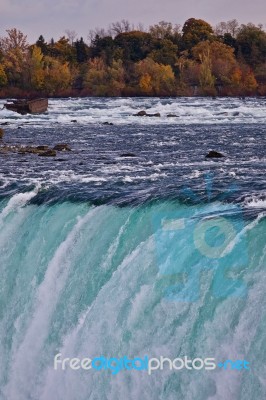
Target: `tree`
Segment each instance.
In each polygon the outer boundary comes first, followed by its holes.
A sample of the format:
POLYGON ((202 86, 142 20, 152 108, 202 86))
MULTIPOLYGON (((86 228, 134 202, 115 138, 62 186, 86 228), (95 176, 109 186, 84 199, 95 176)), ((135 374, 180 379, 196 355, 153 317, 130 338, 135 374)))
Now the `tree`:
POLYGON ((156 62, 161 64, 174 66, 177 61, 178 49, 177 45, 173 44, 172 40, 166 39, 161 39, 163 40, 158 40, 157 48, 152 51, 149 55, 149 57, 153 59, 156 62))
POLYGON ((123 51, 123 58, 124 62, 137 62, 147 57, 148 53, 154 49, 154 42, 151 35, 149 33, 137 31, 122 33, 116 36, 113 43, 123 51))
POLYGON ((48 55, 48 45, 45 40, 43 36, 41 34, 36 42, 36 46, 38 46, 41 50, 42 54, 47 55, 48 55))
POLYGON ((6 86, 8 82, 6 74, 4 68, 4 66, 0 64, 0 87, 2 87, 6 86))
POLYGON ((212 67, 210 55, 209 51, 207 51, 207 52, 201 55, 201 63, 199 79, 200 85, 202 89, 205 89, 214 88, 215 78, 212 74, 212 67))
POLYGON ((109 30, 110 34, 116 36, 122 33, 129 32, 134 30, 134 26, 130 24, 131 23, 127 20, 124 19, 120 22, 116 22, 111 24, 109 30))
POLYGON ((31 87, 34 89, 38 90, 42 90, 44 87, 45 78, 44 63, 44 57, 42 53, 41 48, 36 45, 32 47, 31 53, 29 59, 29 65, 30 79, 31 87))
POLYGON ((102 38, 97 35, 92 42, 90 52, 90 56, 92 59, 97 58, 102 58, 106 64, 111 65, 113 61, 116 46, 114 41, 112 37, 110 36, 106 36, 102 38))
POLYGON ((56 42, 52 39, 49 45, 48 46, 48 55, 55 58, 58 58, 65 62, 73 62, 76 60, 75 53, 75 48, 69 43, 69 39, 68 39, 64 36, 63 36, 56 42))
POLYGON ((80 40, 77 40, 74 44, 76 51, 76 58, 78 63, 82 63, 88 60, 89 49, 87 45, 84 42, 83 38, 81 36, 80 40))
POLYGON ((189 18, 185 23, 182 29, 183 34, 182 39, 185 46, 189 50, 200 42, 206 40, 210 40, 214 37, 214 33, 212 28, 210 24, 201 19, 189 18))
POLYGON ((255 93, 258 86, 256 79, 252 70, 250 69, 248 69, 243 75, 243 86, 246 93, 247 94, 253 94, 255 93))
POLYGON ((23 85, 27 79, 27 70, 26 66, 27 62, 27 55, 29 46, 27 40, 27 36, 17 29, 13 28, 6 31, 8 36, 0 39, 0 46, 4 59, 4 66, 8 81, 12 85, 24 86, 23 85))
POLYGON ((102 28, 96 28, 93 30, 89 30, 88 37, 87 37, 89 41, 90 44, 94 41, 96 37, 101 38, 103 38, 107 36, 110 36, 108 32, 104 31, 106 30, 102 28))
POLYGON ((44 79, 44 88, 48 93, 52 95, 56 93, 60 90, 69 88, 74 78, 74 77, 71 73, 69 68, 69 64, 65 62, 61 62, 61 61, 48 56, 47 55, 44 59, 45 76, 44 79))
POLYGON ((235 38, 238 32, 239 28, 239 24, 237 20, 235 19, 225 22, 221 22, 218 24, 216 26, 214 31, 217 36, 224 36, 225 34, 229 34, 234 38, 235 38))
POLYGON ((146 59, 139 62, 135 66, 138 79, 138 84, 140 89, 143 94, 154 95, 160 95, 171 94, 175 93, 175 77, 172 68, 168 65, 164 65, 157 63, 150 58, 146 58, 146 59))
POLYGON ((230 47, 220 42, 214 41, 215 42, 205 41, 200 43, 192 49, 192 53, 195 60, 203 64, 201 70, 203 74, 207 74, 203 81, 207 79, 211 82, 210 74, 215 78, 217 82, 226 84, 230 83, 230 77, 237 64, 234 54, 234 50, 230 47))
POLYGON ((0 39, 0 46, 3 52, 7 53, 12 50, 16 50, 18 49, 23 53, 27 52, 28 47, 27 36, 22 33, 21 31, 16 29, 17 28, 7 29, 6 31, 8 35, 5 37, 0 39))
POLYGON ((237 39, 238 55, 243 57, 244 61, 250 66, 256 66, 266 61, 266 34, 261 27, 257 27, 251 23, 246 25, 241 25, 239 32, 236 39, 237 39))
POLYGON ((67 38, 70 44, 73 45, 75 40, 77 36, 77 33, 73 30, 66 29, 65 32, 67 36, 67 38))
POLYGON ((85 88, 89 89, 91 94, 97 96, 115 96, 120 95, 125 85, 124 80, 124 70, 121 61, 113 61, 111 66, 106 65, 102 58, 96 58, 89 61, 87 73, 84 80, 84 84, 85 88))
POLYGON ((159 23, 149 27, 149 33, 156 39, 168 39, 173 41, 174 39, 179 38, 180 38, 181 25, 177 24, 173 26, 172 23, 164 21, 160 21, 159 23))

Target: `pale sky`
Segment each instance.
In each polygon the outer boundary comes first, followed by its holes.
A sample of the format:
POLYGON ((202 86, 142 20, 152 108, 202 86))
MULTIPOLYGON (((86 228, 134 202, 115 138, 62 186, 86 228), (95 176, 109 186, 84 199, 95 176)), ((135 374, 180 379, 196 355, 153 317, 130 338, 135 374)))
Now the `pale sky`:
POLYGON ((36 41, 41 34, 48 40, 52 38, 57 39, 65 34, 66 29, 74 30, 86 40, 89 30, 97 27, 107 28, 110 23, 126 19, 135 24, 142 23, 145 27, 163 20, 183 25, 186 20, 191 17, 204 19, 213 25, 221 21, 227 21, 235 18, 242 23, 252 22, 256 24, 261 23, 266 27, 266 0, 141 0, 135 0, 128 2, 124 0, 8 0, 0 0, 0 36, 4 36, 6 29, 16 27, 26 34, 31 43, 36 41))

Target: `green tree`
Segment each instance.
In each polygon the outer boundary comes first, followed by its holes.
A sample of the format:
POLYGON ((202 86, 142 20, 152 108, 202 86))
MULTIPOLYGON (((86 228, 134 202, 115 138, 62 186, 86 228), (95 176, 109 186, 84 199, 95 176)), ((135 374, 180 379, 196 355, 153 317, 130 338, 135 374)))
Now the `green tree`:
POLYGON ((246 25, 241 25, 239 32, 236 39, 237 39, 238 54, 240 57, 242 56, 246 63, 252 67, 256 66, 266 61, 266 34, 261 27, 257 27, 251 23, 246 25))
POLYGON ((45 40, 43 36, 41 34, 35 44, 40 48, 43 55, 48 55, 48 45, 45 40))
POLYGON ((189 50, 200 42, 206 40, 210 40, 214 38, 214 33, 212 28, 210 24, 205 21, 200 19, 190 18, 185 23, 182 29, 183 34, 182 38, 184 47, 189 50))
POLYGON ((90 56, 92 59, 97 58, 102 58, 107 65, 111 65, 113 61, 116 47, 113 39, 111 36, 107 36, 102 38, 100 36, 96 35, 92 42, 90 52, 90 56))
POLYGON ((161 64, 174 66, 176 64, 178 55, 178 47, 171 40, 167 39, 161 39, 163 40, 158 40, 157 48, 153 50, 152 51, 149 55, 149 57, 153 59, 156 62, 161 64))
POLYGON ((88 59, 89 49, 87 45, 84 42, 83 38, 81 36, 80 40, 77 40, 74 44, 76 51, 76 58, 78 63, 83 63, 87 61, 88 59))
POLYGON ((154 42, 152 37, 149 33, 138 31, 128 32, 122 33, 116 36, 114 40, 115 45, 120 48, 123 52, 123 61, 126 62, 130 61, 131 62, 137 62, 145 58, 154 48, 154 42))

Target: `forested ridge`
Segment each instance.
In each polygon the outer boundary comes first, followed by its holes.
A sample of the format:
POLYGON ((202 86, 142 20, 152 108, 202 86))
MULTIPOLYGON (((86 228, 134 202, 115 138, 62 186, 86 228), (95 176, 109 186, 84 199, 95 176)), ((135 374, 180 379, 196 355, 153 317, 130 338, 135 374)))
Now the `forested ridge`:
POLYGON ((266 33, 262 26, 250 23, 242 26, 235 20, 220 23, 214 27, 204 20, 191 18, 182 26, 162 21, 144 30, 141 26, 135 27, 125 20, 112 24, 108 30, 98 29, 91 31, 87 39, 79 38, 75 32, 69 31, 56 42, 53 38, 48 41, 41 35, 34 44, 28 43, 26 35, 14 27, 6 31, 6 36, 0 38, 0 97, 69 96, 208 96, 241 96, 266 95, 266 33))

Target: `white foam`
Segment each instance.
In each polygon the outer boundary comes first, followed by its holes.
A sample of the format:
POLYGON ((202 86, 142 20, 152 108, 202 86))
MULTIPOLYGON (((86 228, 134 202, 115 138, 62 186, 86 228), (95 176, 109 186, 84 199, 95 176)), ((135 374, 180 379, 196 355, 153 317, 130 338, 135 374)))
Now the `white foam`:
POLYGON ((15 211, 21 208, 27 204, 30 200, 36 196, 41 185, 37 185, 32 191, 23 193, 18 193, 13 196, 9 201, 5 208, 2 211, 0 215, 0 225, 3 221, 10 213, 15 211))
MULTIPOLYGON (((49 105, 48 112, 41 115, 31 115, 21 116, 5 109, 2 112, 3 121, 8 122, 13 125, 28 123, 35 126, 37 125, 50 126, 54 124, 65 125, 74 124, 70 121, 76 119, 78 124, 101 124, 106 121, 119 125, 127 124, 136 125, 156 125, 160 124, 164 125, 175 124, 222 124, 228 122, 231 124, 240 123, 244 124, 261 123, 266 123, 266 104, 265 99, 261 98, 257 99, 251 98, 244 100, 233 98, 221 99, 213 100, 209 98, 175 98, 162 100, 158 98, 88 98, 72 98, 68 99, 49 99, 49 105), (141 117, 135 117, 134 114, 143 109, 150 113, 160 113, 161 117, 157 118, 141 117), (176 117, 167 118, 167 114, 175 114, 176 117)), ((1 100, 0 107, 4 104, 4 100, 1 100)))

